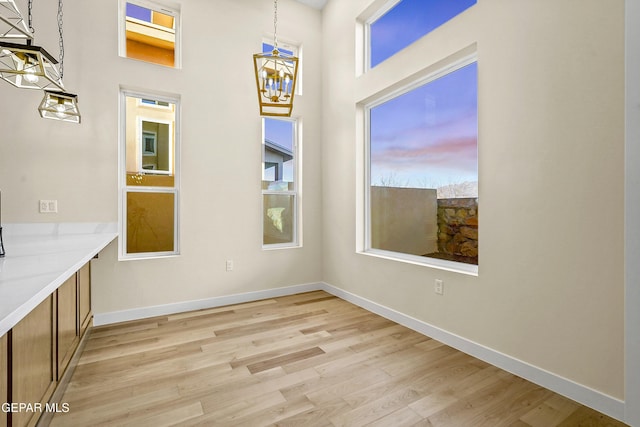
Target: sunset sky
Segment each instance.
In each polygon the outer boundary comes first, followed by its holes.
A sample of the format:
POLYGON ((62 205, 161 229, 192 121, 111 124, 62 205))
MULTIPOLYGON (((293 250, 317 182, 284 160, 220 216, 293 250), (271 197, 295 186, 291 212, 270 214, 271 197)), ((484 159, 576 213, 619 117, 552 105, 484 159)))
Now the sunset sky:
MULTIPOLYGON (((371 158, 371 185, 385 183, 389 185, 432 188, 443 185, 477 181, 477 64, 473 63, 370 110, 371 158)), ((371 25, 371 67, 379 63, 476 3, 476 0, 403 0, 371 25)))
POLYGON ((370 149, 371 163, 371 183, 375 185, 385 182, 400 186, 435 188, 446 184, 477 180, 477 64, 473 63, 456 71, 371 109, 371 145, 370 149))

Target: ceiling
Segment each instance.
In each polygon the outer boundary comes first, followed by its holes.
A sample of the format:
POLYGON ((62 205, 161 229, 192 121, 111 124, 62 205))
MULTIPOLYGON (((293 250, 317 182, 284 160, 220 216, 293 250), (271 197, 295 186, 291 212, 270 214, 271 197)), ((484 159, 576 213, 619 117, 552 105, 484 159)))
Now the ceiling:
POLYGON ((327 2, 327 0, 296 0, 300 2, 307 5, 320 10, 324 7, 327 2))

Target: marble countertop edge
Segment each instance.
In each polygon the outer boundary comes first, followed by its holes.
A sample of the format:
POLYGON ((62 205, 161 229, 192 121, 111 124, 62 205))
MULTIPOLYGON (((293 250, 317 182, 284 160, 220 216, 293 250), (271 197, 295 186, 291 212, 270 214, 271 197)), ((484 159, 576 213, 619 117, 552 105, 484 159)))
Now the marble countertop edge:
POLYGON ((0 259, 0 336, 4 335, 75 273, 108 245, 117 238, 117 223, 39 223, 37 224, 3 224, 3 231, 7 256, 0 259), (14 287, 24 285, 19 291, 14 287))

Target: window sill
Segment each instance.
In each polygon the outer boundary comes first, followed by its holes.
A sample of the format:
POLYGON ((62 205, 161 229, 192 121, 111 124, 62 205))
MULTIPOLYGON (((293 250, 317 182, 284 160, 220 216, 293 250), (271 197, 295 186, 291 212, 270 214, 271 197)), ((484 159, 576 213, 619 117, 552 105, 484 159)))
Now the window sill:
POLYGON ((478 276, 478 265, 469 264, 441 259, 425 257, 375 249, 371 249, 363 251, 357 251, 358 254, 366 255, 384 259, 433 268, 463 274, 474 276, 478 276))
POLYGON ((118 257, 118 261, 130 261, 151 260, 156 259, 175 258, 180 256, 180 253, 171 252, 167 253, 143 253, 132 255, 121 255, 118 257))
POLYGON ((298 244, 272 244, 268 245, 263 245, 261 250, 268 251, 286 249, 295 249, 302 248, 302 245, 298 244))

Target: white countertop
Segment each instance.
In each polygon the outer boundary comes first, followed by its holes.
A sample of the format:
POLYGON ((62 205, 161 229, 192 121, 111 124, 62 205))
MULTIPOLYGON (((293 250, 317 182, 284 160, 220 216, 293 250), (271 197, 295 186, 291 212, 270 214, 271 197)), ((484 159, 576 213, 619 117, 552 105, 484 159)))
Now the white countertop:
POLYGON ((35 223, 33 224, 3 224, 3 239, 6 256, 0 259, 0 337, 7 332, 50 295, 70 277, 117 237, 117 223, 35 223))

